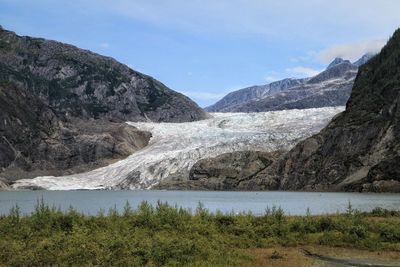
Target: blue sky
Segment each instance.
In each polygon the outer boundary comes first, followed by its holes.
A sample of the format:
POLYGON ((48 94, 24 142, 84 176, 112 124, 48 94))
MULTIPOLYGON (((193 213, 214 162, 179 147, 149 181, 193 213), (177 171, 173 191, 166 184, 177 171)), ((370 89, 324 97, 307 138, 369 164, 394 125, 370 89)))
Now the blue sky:
POLYGON ((81 0, 0 0, 0 25, 21 35, 28 35, 58 40, 105 55, 112 57, 134 69, 152 76, 161 81, 171 88, 187 95, 204 107, 215 102, 228 92, 251 85, 262 84, 288 77, 308 77, 323 69, 334 57, 339 56, 352 60, 356 59, 366 52, 375 52, 379 50, 396 28, 400 27, 400 1, 394 0, 371 1, 367 0, 337 0, 333 1, 313 0, 282 0, 276 1, 244 0, 81 0))

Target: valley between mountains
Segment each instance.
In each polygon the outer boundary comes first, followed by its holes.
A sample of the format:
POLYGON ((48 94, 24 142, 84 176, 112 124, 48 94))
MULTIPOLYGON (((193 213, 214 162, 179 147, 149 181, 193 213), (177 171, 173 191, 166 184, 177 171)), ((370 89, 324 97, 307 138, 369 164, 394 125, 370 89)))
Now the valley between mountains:
MULTIPOLYGON (((31 179, 18 180, 12 187, 16 189, 72 190, 81 189, 150 189, 154 187, 160 188, 160 183, 178 176, 182 182, 188 182, 190 169, 199 160, 217 156, 225 153, 237 151, 285 151, 293 147, 298 141, 316 133, 326 125, 333 116, 345 109, 341 107, 298 110, 290 110, 260 113, 214 113, 212 118, 195 122, 181 123, 127 122, 141 131, 151 132, 152 136, 148 146, 134 153, 127 158, 105 167, 84 173, 58 177, 50 176, 44 176, 31 179)), ((185 187, 174 186, 174 188, 184 189, 185 187)), ((263 165, 259 167, 267 167, 263 165)))
POLYGON ((132 69, 112 59, 69 45, 45 39, 21 36, 0 27, 0 187, 8 189, 35 189, 58 190, 93 189, 184 189, 207 190, 299 190, 322 191, 400 192, 400 30, 396 31, 378 55, 366 55, 356 62, 336 58, 327 68, 316 76, 302 79, 286 79, 262 86, 249 87, 230 94, 206 110, 226 113, 208 113, 187 97, 174 91, 155 79, 132 69))

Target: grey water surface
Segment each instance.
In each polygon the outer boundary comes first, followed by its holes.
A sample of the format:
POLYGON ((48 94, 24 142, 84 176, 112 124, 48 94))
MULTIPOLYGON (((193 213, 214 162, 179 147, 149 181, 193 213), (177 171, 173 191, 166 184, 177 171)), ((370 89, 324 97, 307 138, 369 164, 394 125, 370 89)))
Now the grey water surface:
POLYGON ((258 215, 263 214, 266 208, 274 206, 281 207, 287 215, 305 215, 309 207, 311 214, 321 214, 341 212, 345 212, 350 201, 353 208, 363 211, 369 211, 376 207, 380 207, 388 209, 400 210, 400 194, 376 193, 336 193, 269 191, 265 192, 237 192, 215 191, 158 191, 154 190, 128 191, 94 191, 83 190, 79 191, 6 191, 0 192, 0 214, 7 214, 12 207, 18 205, 24 215, 32 212, 39 199, 43 199, 49 205, 66 210, 71 206, 78 211, 87 214, 96 215, 101 209, 107 212, 109 208, 116 208, 121 212, 127 201, 135 208, 140 202, 145 201, 155 205, 158 201, 167 202, 172 205, 190 209, 194 211, 200 202, 211 211, 219 210, 223 212, 251 212, 258 215))

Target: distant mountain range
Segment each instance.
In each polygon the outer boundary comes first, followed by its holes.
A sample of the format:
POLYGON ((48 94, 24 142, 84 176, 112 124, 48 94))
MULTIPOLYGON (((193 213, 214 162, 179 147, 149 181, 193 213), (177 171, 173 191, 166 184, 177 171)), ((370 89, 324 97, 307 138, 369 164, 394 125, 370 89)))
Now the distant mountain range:
POLYGON ((204 109, 210 112, 259 112, 277 110, 314 108, 318 107, 337 106, 345 105, 350 95, 351 91, 357 72, 359 66, 366 63, 373 55, 371 54, 365 54, 358 60, 352 63, 348 60, 340 58, 335 58, 324 71, 313 77, 300 79, 290 78, 270 83, 266 85, 254 86, 231 92, 216 103, 204 109))

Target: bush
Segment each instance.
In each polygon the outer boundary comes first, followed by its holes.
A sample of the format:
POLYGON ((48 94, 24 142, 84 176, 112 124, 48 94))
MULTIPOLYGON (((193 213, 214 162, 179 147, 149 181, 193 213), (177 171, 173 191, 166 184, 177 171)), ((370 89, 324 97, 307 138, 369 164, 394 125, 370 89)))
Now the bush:
POLYGON ((273 259, 280 259, 284 257, 278 252, 279 251, 274 250, 271 255, 270 258, 273 259))
MULTIPOLYGON (((264 215, 256 216, 249 213, 238 214, 217 212, 212 214, 200 204, 194 213, 187 210, 159 202, 155 207, 144 201, 135 210, 127 203, 121 215, 114 207, 106 214, 102 212, 95 216, 86 216, 71 208, 65 212, 47 205, 41 199, 31 215, 22 216, 18 207, 13 208, 7 216, 0 216, 0 265, 11 266, 85 265, 122 266, 202 265, 211 266, 237 266, 244 265, 253 259, 240 250, 245 248, 268 247, 274 245, 319 244, 361 248, 378 249, 390 248, 399 250, 400 234, 400 213, 376 210, 370 213, 349 212, 345 214, 316 216, 290 217, 286 216, 282 209, 274 207, 267 209, 264 215)), ((270 258, 278 258, 282 256, 276 250, 270 258)))
POLYGON ((385 242, 400 243, 400 226, 395 227, 392 225, 387 225, 385 224, 380 227, 379 232, 380 238, 385 242))

